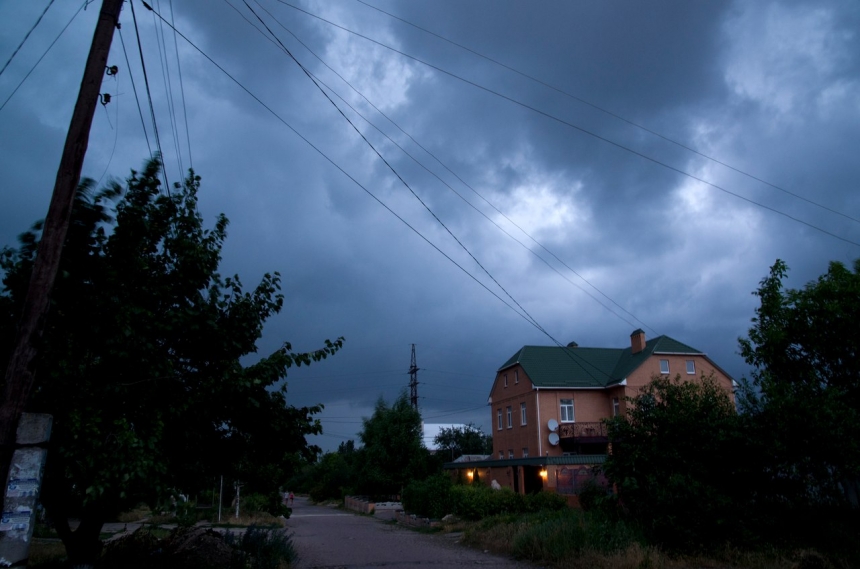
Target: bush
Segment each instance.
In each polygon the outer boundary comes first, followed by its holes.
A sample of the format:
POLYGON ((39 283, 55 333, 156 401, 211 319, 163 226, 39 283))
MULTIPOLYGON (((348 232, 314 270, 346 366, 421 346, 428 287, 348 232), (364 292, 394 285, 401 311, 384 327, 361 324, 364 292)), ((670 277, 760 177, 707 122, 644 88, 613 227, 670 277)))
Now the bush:
POLYGON ((448 476, 444 474, 438 474, 421 481, 414 481, 409 483, 403 491, 402 500, 404 508, 410 513, 435 519, 439 519, 448 514, 454 513, 454 506, 452 500, 452 489, 453 485, 448 476))
POLYGON ((524 501, 525 511, 529 512, 550 511, 558 511, 567 508, 567 501, 564 496, 551 492, 542 491, 534 494, 526 495, 524 501))
POLYGON ((522 496, 507 488, 496 490, 482 486, 453 486, 452 491, 452 504, 457 515, 463 518, 475 520, 494 515, 509 513, 516 513, 524 511, 524 501, 522 496))
POLYGON ((229 543, 235 540, 227 537, 226 541, 235 548, 231 565, 231 569, 279 569, 283 563, 291 564, 296 560, 297 555, 291 540, 291 536, 282 530, 262 529, 255 526, 249 526, 239 542, 229 543))

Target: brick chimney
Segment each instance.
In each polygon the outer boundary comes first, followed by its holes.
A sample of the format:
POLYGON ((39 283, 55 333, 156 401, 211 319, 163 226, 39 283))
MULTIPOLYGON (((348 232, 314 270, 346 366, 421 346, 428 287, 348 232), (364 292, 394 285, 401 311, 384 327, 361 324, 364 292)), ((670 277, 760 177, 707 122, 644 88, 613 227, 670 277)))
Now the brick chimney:
POLYGON ((641 328, 634 331, 631 335, 631 353, 634 354, 641 352, 645 347, 646 341, 645 332, 641 328))

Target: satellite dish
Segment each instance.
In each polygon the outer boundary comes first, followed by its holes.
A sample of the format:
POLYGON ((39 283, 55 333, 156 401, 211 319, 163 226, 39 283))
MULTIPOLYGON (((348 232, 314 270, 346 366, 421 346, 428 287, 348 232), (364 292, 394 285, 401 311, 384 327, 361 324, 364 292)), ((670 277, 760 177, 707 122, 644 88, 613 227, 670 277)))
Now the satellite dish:
POLYGON ((554 432, 558 430, 559 424, 555 419, 551 418, 549 420, 547 425, 550 431, 554 432))
POLYGON ((551 445, 556 446, 559 442, 559 436, 557 433, 553 432, 551 433, 550 433, 548 438, 551 445))

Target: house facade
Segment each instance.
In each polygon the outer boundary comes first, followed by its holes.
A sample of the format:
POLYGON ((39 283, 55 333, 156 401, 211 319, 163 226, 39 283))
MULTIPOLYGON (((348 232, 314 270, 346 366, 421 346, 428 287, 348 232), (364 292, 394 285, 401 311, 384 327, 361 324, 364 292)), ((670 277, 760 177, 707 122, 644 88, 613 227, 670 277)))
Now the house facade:
POLYGON ((565 347, 549 346, 524 346, 509 358, 497 371, 488 400, 492 419, 493 455, 471 467, 487 469, 481 476, 524 493, 542 488, 572 494, 577 493, 577 480, 587 478, 590 467, 603 461, 608 451, 608 436, 603 420, 627 412, 627 397, 633 397, 655 377, 664 376, 700 381, 703 376, 711 376, 733 397, 733 379, 703 352, 666 336, 649 339, 640 328, 631 334, 629 346, 621 348, 586 348, 572 343, 565 347))

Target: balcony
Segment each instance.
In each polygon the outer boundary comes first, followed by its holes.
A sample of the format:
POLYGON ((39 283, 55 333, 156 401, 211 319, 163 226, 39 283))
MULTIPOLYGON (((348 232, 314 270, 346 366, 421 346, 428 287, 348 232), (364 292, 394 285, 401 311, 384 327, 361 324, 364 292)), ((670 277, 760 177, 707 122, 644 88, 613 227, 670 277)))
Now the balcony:
POLYGON ((560 423, 558 432, 560 439, 580 444, 597 443, 603 443, 608 442, 608 434, 606 425, 601 422, 576 422, 572 423, 560 423))

